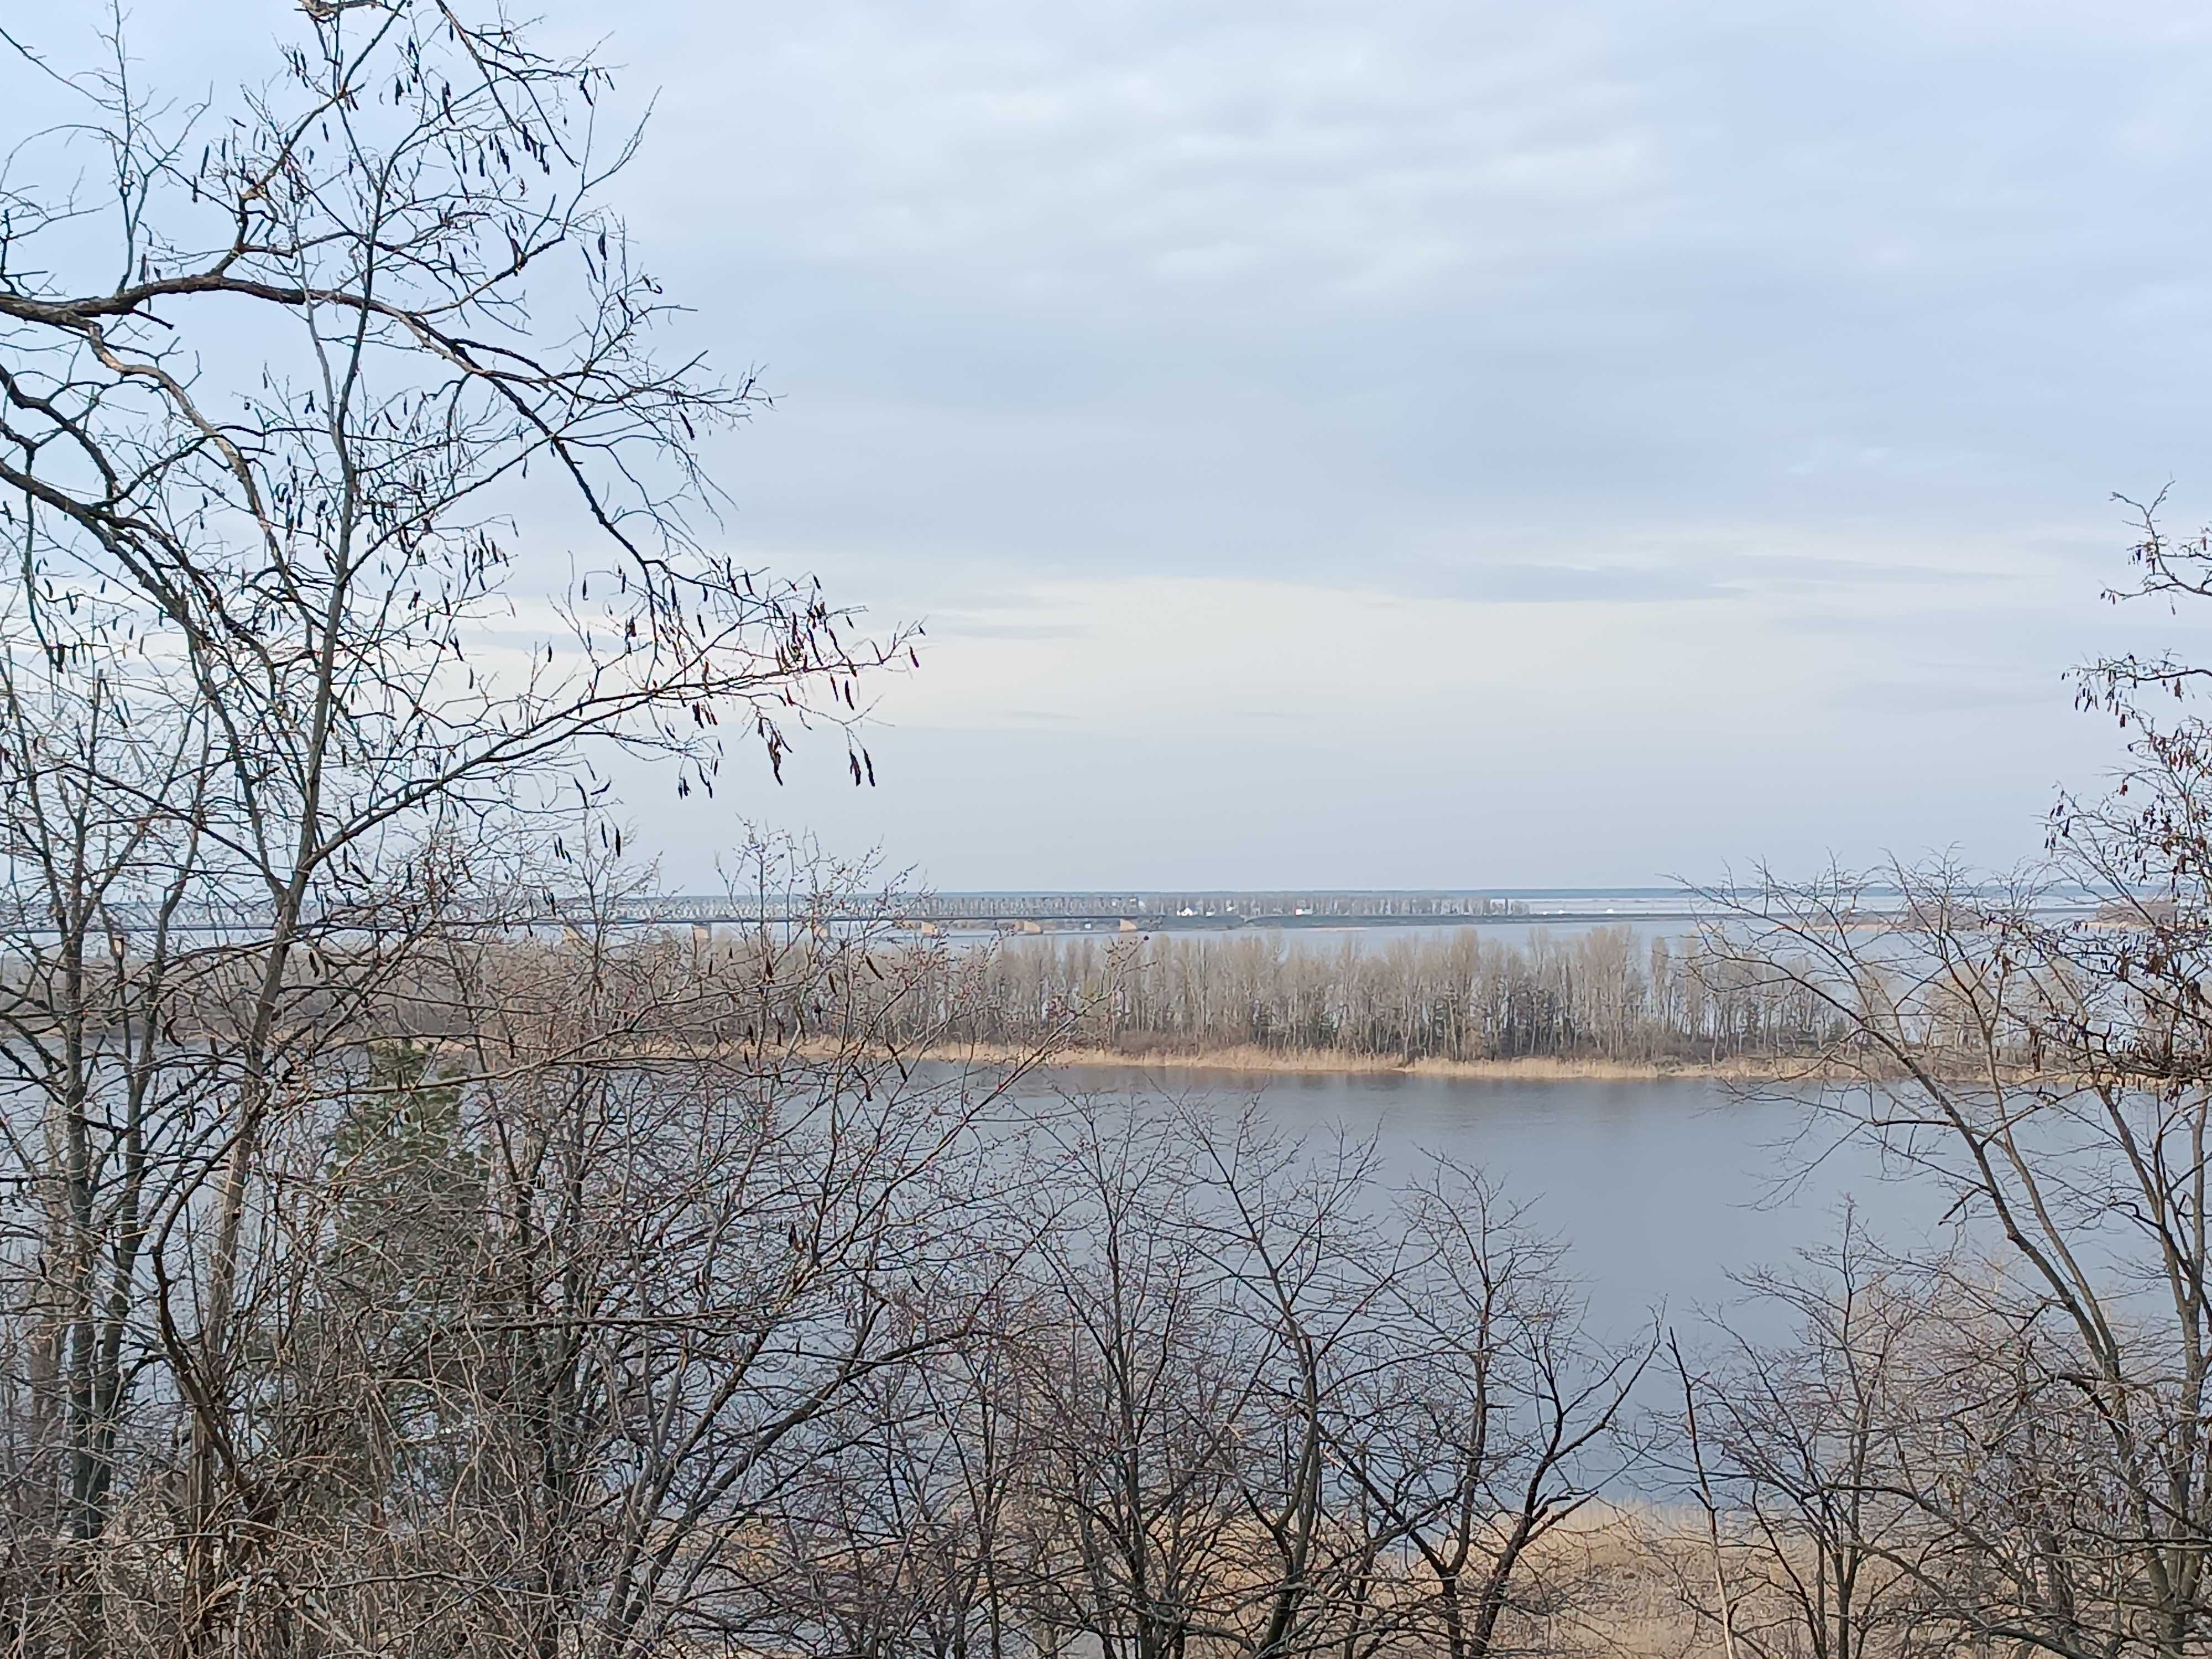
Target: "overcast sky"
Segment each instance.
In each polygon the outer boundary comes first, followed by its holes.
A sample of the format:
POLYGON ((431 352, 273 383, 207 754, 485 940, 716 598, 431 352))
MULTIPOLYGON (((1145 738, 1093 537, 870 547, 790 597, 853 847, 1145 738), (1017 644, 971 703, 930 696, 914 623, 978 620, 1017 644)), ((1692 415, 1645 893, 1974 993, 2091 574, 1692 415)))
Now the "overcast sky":
MULTIPOLYGON (((617 190, 645 252, 726 366, 758 363, 781 403, 720 453, 737 548, 927 635, 921 672, 879 688, 874 793, 842 787, 842 745, 817 744, 792 784, 672 813, 648 781, 635 804, 677 885, 699 885, 738 811, 915 866, 941 887, 1600 884, 1946 847, 2001 865, 2033 850, 2055 787, 2095 785, 2110 734, 2070 707, 2065 666, 2117 641, 2190 642, 2170 618, 2101 606, 2129 538, 2109 495, 2175 485, 2181 520, 2212 513, 2205 394, 2212 308, 2212 27, 2200 5, 1520 3, 1455 0, 810 0, 804 5, 544 0, 548 27, 574 44, 600 36, 631 100, 657 99, 643 159, 617 190)), ((283 26, 278 7, 142 8, 145 47, 180 64, 283 26)))

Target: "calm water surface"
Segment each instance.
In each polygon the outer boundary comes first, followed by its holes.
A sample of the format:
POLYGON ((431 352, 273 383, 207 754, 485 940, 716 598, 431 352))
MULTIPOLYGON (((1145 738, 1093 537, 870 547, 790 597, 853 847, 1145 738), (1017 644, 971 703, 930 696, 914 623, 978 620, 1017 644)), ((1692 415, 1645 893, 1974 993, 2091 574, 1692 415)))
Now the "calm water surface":
POLYGON ((1294 1134, 1374 1136, 1389 1175, 1408 1179, 1437 1153, 1484 1169, 1544 1231, 1567 1242, 1597 1324, 1617 1330, 1659 1308, 1684 1325, 1741 1298, 1730 1275, 1758 1266, 1789 1266, 1798 1251, 1834 1239, 1847 1201, 1875 1235, 1897 1246, 1927 1241, 1942 1218, 1943 1198, 1925 1185, 1887 1178, 1872 1151, 1808 1137, 1807 1107, 1792 1100, 1744 1100, 1708 1080, 1495 1082, 1393 1074, 1261 1075, 1166 1069, 1085 1067, 1046 1073, 1026 1085, 1036 1097, 1060 1091, 1103 1096, 1197 1095, 1224 1113, 1255 1103, 1265 1121, 1294 1134))

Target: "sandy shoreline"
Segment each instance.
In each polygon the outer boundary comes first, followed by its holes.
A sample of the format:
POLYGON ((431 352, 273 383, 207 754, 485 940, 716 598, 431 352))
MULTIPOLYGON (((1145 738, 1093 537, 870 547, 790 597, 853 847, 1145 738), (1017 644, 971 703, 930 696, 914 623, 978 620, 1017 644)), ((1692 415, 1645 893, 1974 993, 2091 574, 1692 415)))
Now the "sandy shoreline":
POLYGON ((1427 1059, 1408 1061, 1335 1049, 1288 1050, 1246 1046, 1188 1051, 1161 1050, 1128 1051, 1080 1046, 1054 1051, 1040 1059, 1034 1053, 1011 1046, 980 1045, 931 1050, 925 1059, 983 1066, 1035 1065, 1049 1069, 1108 1068, 1290 1075, 1397 1075, 1453 1079, 1522 1082, 1705 1079, 1748 1081, 1770 1080, 1802 1075, 1802 1067, 1753 1060, 1725 1060, 1717 1063, 1623 1061, 1539 1057, 1474 1061, 1427 1059))

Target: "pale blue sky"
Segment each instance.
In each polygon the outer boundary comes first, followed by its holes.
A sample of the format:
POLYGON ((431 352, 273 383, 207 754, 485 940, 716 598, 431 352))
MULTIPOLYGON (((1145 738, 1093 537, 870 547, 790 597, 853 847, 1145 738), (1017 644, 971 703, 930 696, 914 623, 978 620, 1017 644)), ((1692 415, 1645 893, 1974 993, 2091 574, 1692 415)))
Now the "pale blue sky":
MULTIPOLYGON (((647 254, 725 363, 758 362, 783 403, 720 454, 736 547, 930 634, 921 673, 882 688, 875 793, 847 790, 836 742, 801 760, 794 785, 669 813, 656 783, 639 786, 639 820, 667 847, 672 885, 696 884, 739 811, 915 865, 941 886, 1601 884, 1950 845, 1995 863, 2032 851, 2055 785, 2094 782, 2109 735, 2069 708, 2066 664, 2116 639, 2159 641, 2176 625, 2100 606, 2128 538, 2106 493, 2176 486, 2181 519, 2212 513, 2212 450, 2201 407, 2212 314, 2212 24, 2192 5, 1469 3, 1469 0, 811 0, 805 6, 544 0, 548 27, 626 66, 625 96, 658 100, 642 161, 617 188, 647 254)), ((139 6, 141 51, 186 79, 283 26, 278 6, 139 6)))

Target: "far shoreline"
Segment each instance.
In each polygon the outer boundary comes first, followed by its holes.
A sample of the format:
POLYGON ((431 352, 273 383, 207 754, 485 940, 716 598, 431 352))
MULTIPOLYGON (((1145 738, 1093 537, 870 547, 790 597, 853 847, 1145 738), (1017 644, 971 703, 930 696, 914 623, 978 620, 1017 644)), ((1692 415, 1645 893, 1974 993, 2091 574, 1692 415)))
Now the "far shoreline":
POLYGON ((1492 1082, 1786 1081, 1807 1076, 1805 1064, 1741 1058, 1717 1061, 1634 1061, 1540 1056, 1468 1060, 1424 1057, 1410 1060, 1339 1049, 1278 1049, 1249 1045, 1183 1050, 1153 1048, 1131 1051, 1088 1045, 1038 1051, 1011 1045, 980 1044, 937 1047, 923 1054, 928 1060, 983 1066, 1016 1066, 1035 1070, 1131 1070, 1316 1076, 1387 1076, 1492 1082))

